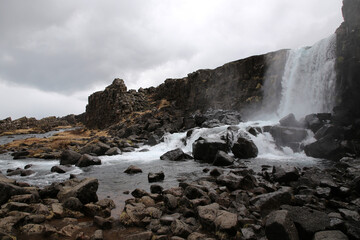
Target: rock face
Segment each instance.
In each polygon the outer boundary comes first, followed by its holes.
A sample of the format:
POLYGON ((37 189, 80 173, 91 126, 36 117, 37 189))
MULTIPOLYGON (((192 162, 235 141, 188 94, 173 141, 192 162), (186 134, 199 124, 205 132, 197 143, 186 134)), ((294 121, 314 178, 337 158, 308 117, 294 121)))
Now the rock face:
POLYGON ((360 96, 358 93, 360 89, 360 80, 359 82, 360 74, 360 19, 359 15, 360 9, 360 2, 356 0, 344 0, 342 10, 344 21, 336 31, 337 39, 337 59, 336 63, 338 98, 342 100, 339 104, 339 109, 341 109, 341 121, 345 122, 345 123, 352 119, 360 117, 360 109, 358 105, 360 101, 360 96))

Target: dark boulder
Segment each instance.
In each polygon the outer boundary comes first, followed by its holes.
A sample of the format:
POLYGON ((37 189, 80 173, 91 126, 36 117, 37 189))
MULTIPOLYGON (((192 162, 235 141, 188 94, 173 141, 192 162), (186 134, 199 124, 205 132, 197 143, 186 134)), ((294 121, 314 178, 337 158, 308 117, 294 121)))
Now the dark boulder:
POLYGON ((150 186, 150 192, 154 194, 161 194, 163 191, 163 187, 159 185, 155 184, 154 184, 150 186))
POLYGON ((218 151, 215 157, 215 159, 213 163, 214 166, 228 166, 233 164, 234 160, 234 158, 228 154, 223 151, 219 150, 221 151, 218 151))
POLYGON ((67 198, 73 197, 78 198, 81 202, 82 204, 86 204, 92 202, 97 202, 98 198, 96 192, 98 188, 98 180, 93 178, 85 178, 79 182, 76 180, 68 180, 70 184, 70 186, 63 187, 59 192, 57 196, 60 202, 64 202, 67 198))
POLYGON ((25 150, 23 151, 21 151, 15 152, 11 154, 15 160, 18 159, 25 159, 30 153, 29 151, 25 150))
POLYGON ((294 115, 294 113, 293 115, 292 113, 288 115, 279 120, 280 126, 289 127, 300 127, 301 125, 296 119, 294 115))
POLYGON ((83 154, 94 154, 98 156, 105 155, 105 154, 111 147, 108 145, 102 142, 99 142, 95 143, 90 143, 86 144, 82 149, 81 147, 80 153, 83 154))
POLYGON ((50 171, 53 172, 60 173, 58 174, 66 173, 67 169, 65 167, 61 166, 53 166, 50 171))
POLYGON ((248 139, 244 137, 239 137, 232 147, 231 150, 233 152, 234 156, 240 159, 244 159, 255 158, 258 154, 258 149, 257 147, 252 140, 248 139))
POLYGON ((150 146, 154 146, 160 143, 160 138, 155 134, 154 134, 149 137, 147 142, 145 143, 150 146))
POLYGON ((306 130, 302 128, 289 127, 285 127, 277 125, 271 128, 270 132, 272 136, 278 145, 283 146, 288 146, 289 143, 298 143, 303 141, 308 135, 306 130))
POLYGON ((121 150, 117 147, 113 147, 111 148, 105 152, 105 155, 110 156, 117 155, 121 154, 121 150))
POLYGON ((267 216, 266 221, 265 231, 267 239, 270 240, 276 240, 280 239, 285 240, 297 240, 299 239, 297 230, 295 226, 293 221, 290 219, 288 211, 284 210, 278 210, 272 212, 267 216))
POLYGON ((130 165, 124 172, 124 173, 131 174, 142 173, 142 171, 139 167, 132 165, 130 165))
POLYGON ((348 237, 342 232, 338 230, 330 230, 326 231, 322 231, 315 233, 313 240, 348 240, 348 237))
POLYGON ((148 173, 148 180, 151 184, 151 182, 156 182, 164 180, 165 176, 164 172, 160 171, 162 172, 155 173, 151 173, 153 172, 148 173))
POLYGON ((200 137, 200 138, 196 140, 193 144, 193 155, 196 160, 200 160, 204 161, 208 163, 213 163, 216 155, 219 150, 226 152, 228 152, 229 147, 228 147, 227 143, 219 138, 220 139, 204 138, 200 137))
POLYGON ((62 152, 60 158, 60 165, 65 165, 69 164, 74 165, 77 163, 81 156, 81 154, 77 152, 70 150, 66 150, 62 152))
POLYGON ((70 197, 63 202, 63 207, 70 209, 70 210, 79 211, 81 212, 84 206, 80 201, 78 198, 74 197, 70 197))
POLYGON ((280 182, 288 183, 292 181, 296 181, 300 176, 299 170, 295 167, 293 166, 274 166, 272 171, 273 177, 275 181, 280 182))
POLYGON ((191 159, 193 158, 189 155, 185 153, 179 148, 172 150, 167 152, 161 156, 160 157, 161 160, 176 161, 182 161, 191 159))
POLYGON ((29 193, 28 191, 23 188, 17 186, 9 182, 5 181, 0 181, 0 205, 4 204, 5 203, 9 200, 11 196, 23 194, 29 193))
POLYGON ((310 144, 306 145, 304 149, 307 156, 310 156, 316 158, 323 158, 333 160, 339 160, 344 157, 354 154, 353 150, 346 145, 347 143, 346 141, 342 141, 335 139, 331 136, 327 136, 319 140, 310 144))
POLYGON ((101 165, 101 160, 97 157, 92 156, 88 154, 83 154, 85 155, 82 155, 78 162, 77 161, 76 166, 81 167, 87 167, 93 165, 101 165))

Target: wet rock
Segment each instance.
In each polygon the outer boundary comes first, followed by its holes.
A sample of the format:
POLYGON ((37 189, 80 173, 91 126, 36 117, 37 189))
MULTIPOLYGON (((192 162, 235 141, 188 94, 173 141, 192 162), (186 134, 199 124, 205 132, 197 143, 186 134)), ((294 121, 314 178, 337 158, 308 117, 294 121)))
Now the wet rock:
POLYGON ((250 198, 251 205, 252 204, 258 208, 263 216, 265 216, 272 211, 275 210, 279 209, 280 206, 284 204, 289 204, 291 201, 291 196, 292 198, 291 192, 291 188, 287 187, 282 187, 282 188, 274 192, 259 195, 251 199, 250 198))
POLYGON ((218 151, 215 157, 215 159, 213 163, 214 166, 228 166, 233 164, 234 160, 234 158, 223 151, 219 150, 221 151, 218 151))
POLYGON ((243 159, 255 158, 258 154, 258 149, 252 140, 249 139, 241 136, 242 137, 239 137, 232 147, 231 150, 236 158, 243 159))
POLYGON ((300 127, 300 124, 296 119, 294 115, 295 114, 290 113, 290 114, 286 116, 279 120, 280 126, 289 127, 300 127))
POLYGON ((172 150, 167 152, 161 156, 160 157, 161 160, 176 161, 182 161, 191 159, 193 158, 189 155, 185 153, 179 148, 172 150))
POLYGON ((153 172, 148 173, 148 180, 150 183, 153 182, 158 182, 164 180, 165 176, 165 175, 162 171, 157 173, 151 173, 153 172))
POLYGON ((348 240, 348 238, 343 232, 336 230, 332 230, 328 231, 323 231, 315 233, 313 240, 348 240))
POLYGON ((281 207, 289 212, 290 219, 294 222, 299 234, 300 239, 311 239, 316 232, 326 230, 330 225, 330 219, 326 213, 311 209, 306 207, 288 206, 283 206, 281 207))
POLYGON ((84 205, 82 204, 78 198, 72 197, 67 198, 63 203, 63 206, 66 208, 76 211, 80 211, 82 210, 84 205))
POLYGON ((274 166, 272 171, 273 177, 275 181, 280 182, 288 183, 292 181, 296 181, 300 176, 299 170, 295 167, 293 166, 274 166))
POLYGON ((124 173, 131 174, 142 173, 142 171, 139 167, 132 165, 130 165, 124 172, 124 173))
POLYGON ((305 146, 304 150, 307 156, 310 156, 316 158, 323 158, 333 160, 339 160, 344 157, 345 157, 349 154, 352 154, 352 152, 343 142, 333 138, 332 136, 324 136, 326 137, 320 139, 317 141, 312 143, 305 146))
POLYGON ((92 156, 88 154, 83 154, 85 155, 82 155, 78 162, 77 161, 76 166, 81 167, 87 167, 93 165, 101 165, 101 160, 97 157, 92 156))
POLYGON ((81 154, 77 152, 70 150, 66 150, 62 152, 60 158, 60 165, 68 165, 66 164, 74 165, 78 162, 81 156, 81 154))
POLYGON ((24 166, 24 169, 28 169, 32 167, 34 165, 30 164, 28 164, 24 166))
POLYGON ((205 206, 201 206, 197 207, 197 211, 201 224, 207 228, 213 228, 215 219, 216 219, 217 213, 220 207, 219 204, 215 203, 213 203, 205 206))
POLYGON ((20 176, 29 176, 35 173, 35 172, 29 169, 25 170, 22 170, 20 176))
POLYGON ((289 143, 298 143, 304 140, 307 136, 308 135, 306 130, 302 128, 289 127, 277 126, 273 126, 270 131, 271 134, 278 145, 283 146, 290 146, 289 143))
POLYGON ((149 193, 142 189, 137 188, 136 190, 135 188, 135 190, 131 192, 131 195, 135 197, 136 198, 140 198, 144 196, 148 196, 149 194, 149 193))
POLYGON ((90 202, 97 202, 98 198, 96 192, 98 188, 98 180, 93 178, 86 178, 82 180, 79 183, 74 186, 70 186, 64 187, 59 192, 57 195, 58 199, 62 202, 69 198, 70 197, 74 197, 78 198, 81 202, 81 203, 86 204, 90 202))
POLYGON ((14 160, 19 159, 25 159, 30 153, 31 152, 24 150, 26 151, 21 151, 15 152, 10 155, 12 155, 14 160))
POLYGON ((153 193, 161 194, 163 190, 163 187, 162 186, 153 184, 153 185, 150 186, 150 192, 153 193))
POLYGON ((220 139, 202 138, 198 138, 193 144, 193 155, 196 160, 201 160, 209 163, 213 163, 216 155, 219 150, 226 152, 227 152, 229 148, 226 142, 220 139))
POLYGON ((223 171, 217 168, 215 168, 211 170, 210 173, 211 176, 216 177, 221 176, 219 175, 223 174, 223 171))
POLYGON ((105 155, 110 156, 117 155, 121 154, 121 150, 117 147, 113 147, 111 148, 105 152, 105 155))
POLYGON ((237 223, 237 214, 222 210, 218 210, 217 213, 216 217, 214 221, 216 231, 223 231, 233 235, 236 233, 237 223))
POLYGON ((99 216, 95 216, 93 222, 94 220, 94 224, 100 228, 104 230, 107 229, 111 229, 114 221, 113 218, 109 217, 110 218, 104 218, 99 216))
POLYGON ((58 174, 66 173, 66 168, 61 166, 53 166, 50 171, 53 172, 60 173, 58 174))
POLYGON ((150 146, 154 146, 160 143, 160 138, 155 134, 154 134, 149 137, 147 142, 145 143, 150 146))
POLYGON ((272 212, 267 216, 266 220, 266 224, 265 228, 266 236, 269 240, 276 240, 280 239, 289 240, 297 240, 299 239, 297 230, 293 222, 290 218, 287 210, 278 210, 272 212))

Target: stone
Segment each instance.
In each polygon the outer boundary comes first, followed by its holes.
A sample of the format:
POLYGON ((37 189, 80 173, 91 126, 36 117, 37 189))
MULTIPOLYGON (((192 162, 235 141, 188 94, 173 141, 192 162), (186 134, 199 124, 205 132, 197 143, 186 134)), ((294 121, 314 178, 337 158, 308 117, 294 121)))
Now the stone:
POLYGON ((246 228, 241 228, 241 233, 243 237, 244 240, 251 240, 256 239, 256 236, 253 229, 248 227, 246 228))
POLYGON ((279 120, 280 126, 289 127, 299 127, 300 125, 300 124, 296 119, 294 115, 294 114, 291 113, 279 120))
POLYGON ((107 229, 111 229, 114 221, 113 218, 109 217, 108 218, 104 218, 99 216, 94 216, 94 219, 93 220, 95 225, 104 230, 107 229))
POLYGON ((142 189, 137 188, 136 190, 135 188, 135 190, 131 192, 131 195, 135 197, 136 198, 140 198, 144 196, 148 196, 149 194, 149 193, 142 189))
POLYGON ((102 199, 97 202, 96 201, 96 205, 100 206, 103 209, 107 208, 111 209, 115 209, 116 207, 116 206, 113 200, 108 198, 104 199, 102 199))
POLYGON ((196 160, 200 160, 209 163, 213 163, 216 155, 219 150, 226 152, 227 152, 229 148, 228 144, 224 141, 220 139, 204 138, 198 138, 193 144, 193 155, 196 160))
POLYGON ((119 219, 120 223, 124 225, 125 226, 140 226, 141 224, 141 220, 146 216, 145 205, 141 203, 135 203, 131 204, 126 204, 122 213, 121 214, 119 219))
POLYGON ((117 147, 113 147, 111 148, 105 152, 105 155, 110 156, 116 155, 120 155, 121 154, 121 150, 117 147))
POLYGON ((291 193, 291 188, 287 187, 283 187, 278 190, 274 192, 259 195, 250 199, 250 203, 257 207, 260 211, 262 216, 265 216, 272 211, 275 210, 279 209, 280 206, 284 204, 289 204, 291 201, 292 196, 291 193))
POLYGON ((285 240, 297 240, 299 239, 297 230, 292 220, 290 219, 289 214, 287 210, 278 210, 270 213, 266 218, 265 232, 268 240, 276 240, 280 239, 285 240))
POLYGON ((154 146, 160 143, 160 138, 155 134, 154 134, 149 137, 147 142, 145 143, 150 146, 154 146))
POLYGON ((163 181, 165 177, 164 171, 163 173, 162 171, 157 173, 149 172, 148 175, 148 179, 149 183, 154 182, 156 182, 163 181))
POLYGON ((179 148, 172 150, 167 152, 161 156, 160 157, 161 160, 174 161, 182 161, 186 160, 193 159, 191 156, 185 153, 179 148))
POLYGON ((111 147, 108 145, 102 142, 99 142, 95 143, 89 143, 85 145, 85 146, 80 149, 80 153, 83 154, 94 154, 98 156, 105 155, 105 154, 111 147))
POLYGON ((93 165, 101 165, 101 160, 97 157, 92 156, 88 154, 85 154, 81 156, 79 160, 76 164, 76 166, 81 167, 87 167, 93 165))
POLYGON ((0 181, 0 205, 1 205, 5 203, 9 200, 11 196, 24 194, 29 193, 26 189, 19 187, 13 184, 9 183, 5 181, 0 181))
POLYGON ((173 234, 176 236, 184 237, 185 238, 192 233, 192 229, 189 226, 189 225, 180 220, 176 219, 173 223, 172 221, 171 227, 170 227, 173 234))
POLYGON ((76 211, 81 211, 83 209, 84 205, 82 204, 78 198, 74 197, 70 197, 68 198, 63 202, 63 206, 66 208, 76 211))
POLYGON ((343 146, 341 141, 335 139, 331 136, 326 136, 314 142, 305 146, 304 150, 307 156, 310 156, 316 158, 323 158, 331 160, 339 160, 344 157, 347 156, 348 151, 345 146, 343 146))
POLYGON ((139 167, 132 165, 130 165, 124 172, 124 173, 131 174, 142 173, 142 171, 139 167))
POLYGON ((51 208, 55 218, 62 218, 64 215, 64 210, 61 204, 59 203, 53 203, 52 205, 51 203, 51 208))
POLYGON ((7 209, 10 211, 15 211, 28 212, 32 212, 33 208, 28 204, 24 203, 12 202, 10 202, 6 204, 5 207, 7 209))
POLYGON ((341 208, 339 209, 338 210, 345 219, 352 220, 356 222, 360 222, 360 216, 358 212, 357 211, 353 211, 348 209, 341 208))
POLYGON ((161 194, 163 190, 163 187, 159 185, 154 184, 150 186, 150 192, 154 194, 161 194))
POLYGON ((258 154, 258 149, 252 140, 249 139, 245 137, 240 136, 234 144, 231 149, 231 150, 236 158, 243 159, 255 158, 258 154))
POLYGON ((171 210, 173 210, 177 208, 178 204, 178 199, 174 196, 170 194, 166 194, 164 197, 164 201, 167 208, 171 210))
POLYGON ((299 237, 301 239, 311 239, 316 232, 322 231, 326 229, 330 226, 330 219, 326 213, 315 210, 305 207, 290 206, 286 205, 287 206, 282 206, 282 209, 287 210, 289 214, 290 219, 294 222, 296 227, 298 231, 299 237))
POLYGON ((71 197, 75 197, 79 199, 82 204, 86 204, 92 202, 97 202, 98 198, 96 192, 98 188, 98 180, 93 178, 86 178, 82 180, 79 183, 74 186, 70 186, 62 188, 57 195, 58 198, 60 202, 64 202, 67 199, 71 197))
POLYGON ((342 232, 338 230, 332 230, 328 231, 322 231, 315 233, 313 240, 348 240, 348 237, 342 232))
POLYGON ((44 233, 45 231, 45 227, 44 225, 36 224, 28 224, 21 227, 21 232, 25 233, 23 234, 32 235, 39 235, 44 233))
POLYGON ((306 130, 302 128, 288 127, 280 126, 276 125, 271 128, 270 133, 278 145, 283 146, 288 146, 289 143, 293 143, 302 142, 308 135, 306 130))
POLYGON ((213 163, 214 166, 227 166, 232 165, 235 160, 234 159, 234 158, 223 151, 219 150, 221 151, 218 151, 215 157, 215 159, 213 163))
POLYGON ((103 236, 103 231, 99 229, 95 231, 93 236, 92 239, 93 240, 103 240, 104 239, 103 236))
POLYGON ((232 235, 235 235, 237 226, 237 214, 222 210, 218 210, 217 213, 216 217, 214 221, 216 231, 223 231, 228 233, 232 235))
POLYGON ((296 181, 300 176, 299 170, 295 167, 286 165, 287 166, 274 166, 272 172, 274 180, 278 182, 288 183, 292 181, 296 181))
POLYGON ((199 206, 197 207, 197 211, 201 224, 207 228, 213 228, 214 226, 214 222, 217 216, 217 213, 220 207, 219 204, 215 203, 210 204, 205 206, 199 206))
POLYGON ((35 172, 29 169, 25 170, 21 170, 20 176, 29 176, 35 173, 35 172))
POLYGON ((66 226, 65 226, 59 231, 61 235, 68 237, 71 237, 81 230, 81 227, 80 227, 76 225, 70 224, 66 226))
POLYGON ((153 233, 150 231, 145 231, 147 232, 142 232, 134 234, 128 235, 130 236, 126 236, 126 239, 129 240, 151 240, 153 236, 153 233))
POLYGON ((77 152, 70 150, 66 150, 62 152, 60 158, 60 165, 68 165, 66 164, 75 165, 77 163, 81 156, 81 154, 77 152))
POLYGON ((62 166, 53 166, 50 171, 53 172, 60 173, 58 174, 66 173, 67 169, 62 166))

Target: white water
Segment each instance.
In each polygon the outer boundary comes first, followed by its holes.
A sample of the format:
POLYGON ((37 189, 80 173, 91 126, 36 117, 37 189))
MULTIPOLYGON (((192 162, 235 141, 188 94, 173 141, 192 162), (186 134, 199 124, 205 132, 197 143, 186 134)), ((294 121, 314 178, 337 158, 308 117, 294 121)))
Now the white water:
POLYGON ((336 36, 335 34, 316 43, 311 48, 307 47, 294 50, 290 50, 286 64, 282 81, 282 96, 279 108, 277 112, 280 117, 286 116, 287 114, 292 113, 299 118, 311 113, 326 112, 331 112, 333 107, 335 91, 335 85, 336 75, 334 66, 336 57, 335 53, 336 41, 336 36))

